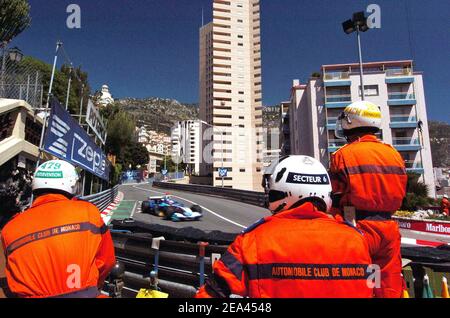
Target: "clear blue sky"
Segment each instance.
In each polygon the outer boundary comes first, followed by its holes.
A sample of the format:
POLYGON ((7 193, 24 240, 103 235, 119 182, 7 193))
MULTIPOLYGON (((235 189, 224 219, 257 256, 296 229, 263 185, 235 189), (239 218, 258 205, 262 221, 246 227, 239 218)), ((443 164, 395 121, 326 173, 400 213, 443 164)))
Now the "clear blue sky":
MULTIPOLYGON (((51 63, 56 40, 61 38, 73 62, 89 73, 91 86, 98 90, 106 82, 115 97, 145 97, 154 96, 172 98, 185 102, 198 102, 198 30, 201 24, 201 8, 205 9, 205 23, 211 20, 212 0, 57 0, 52 1, 30 0, 32 7, 32 27, 12 42, 26 53, 51 63), (80 4, 82 11, 82 27, 79 31, 66 29, 66 6, 71 3, 80 4)), ((319 71, 322 64, 357 62, 356 37, 344 34, 341 28, 341 22, 349 18, 353 12, 364 10, 370 2, 381 5, 381 29, 370 30, 363 35, 363 52, 365 61, 397 60, 415 58, 416 70, 423 71, 429 118, 450 121, 449 101, 450 94, 450 1, 438 0, 380 0, 374 1, 332 0, 261 0, 262 26, 263 97, 265 105, 274 105, 288 98, 292 79, 297 78, 304 82, 312 72, 319 71), (410 13, 410 29, 408 29, 406 7, 410 13)))

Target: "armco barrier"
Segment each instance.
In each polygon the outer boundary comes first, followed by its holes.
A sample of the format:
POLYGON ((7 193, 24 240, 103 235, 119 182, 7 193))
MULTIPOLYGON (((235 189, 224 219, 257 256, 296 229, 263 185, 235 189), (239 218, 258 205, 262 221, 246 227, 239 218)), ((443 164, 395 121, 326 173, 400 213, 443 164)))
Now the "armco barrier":
POLYGON ((193 297, 200 285, 204 284, 207 278, 212 272, 212 268, 213 260, 220 257, 226 250, 226 246, 204 244, 200 242, 196 244, 188 242, 178 241, 162 240, 149 234, 135 234, 113 231, 112 232, 117 260, 121 262, 125 265, 125 273, 123 280, 128 291, 151 287, 150 272, 157 271, 158 286, 164 292, 175 298, 189 298, 193 297), (155 240, 159 241, 159 248, 155 248, 155 240))
POLYGON ((202 185, 180 184, 173 183, 169 182, 153 182, 153 186, 164 189, 170 189, 175 190, 186 191, 194 193, 198 193, 217 196, 232 200, 238 201, 252 205, 264 207, 265 199, 265 194, 261 192, 242 190, 227 188, 217 187, 202 185))
POLYGON ((109 205, 111 203, 112 203, 118 194, 118 185, 114 187, 105 191, 95 194, 87 196, 81 197, 80 199, 90 202, 97 206, 97 207, 100 211, 101 212, 105 210, 109 205))

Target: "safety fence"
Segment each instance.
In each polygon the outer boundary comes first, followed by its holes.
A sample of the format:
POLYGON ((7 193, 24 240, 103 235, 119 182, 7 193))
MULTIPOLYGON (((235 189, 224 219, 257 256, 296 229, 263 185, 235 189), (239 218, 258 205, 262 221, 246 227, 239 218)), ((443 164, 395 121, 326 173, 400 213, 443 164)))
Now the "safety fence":
POLYGON ((97 206, 97 207, 100 211, 101 212, 105 210, 114 200, 118 194, 118 190, 119 186, 118 185, 114 187, 105 191, 95 194, 87 196, 81 197, 80 199, 90 202, 97 206))
POLYGON ((0 63, 2 63, 0 74, 0 98, 17 99, 25 101, 34 108, 38 108, 42 107, 44 95, 43 74, 33 63, 23 62, 22 63, 11 60, 7 54, 4 59, 0 57, 0 63))
POLYGON ((265 194, 261 192, 233 189, 229 188, 217 187, 202 185, 183 184, 179 184, 167 182, 154 182, 152 186, 164 189, 170 189, 175 190, 186 191, 194 193, 199 193, 208 195, 219 196, 228 199, 238 201, 252 205, 264 207, 265 199, 265 194))
POLYGON ((124 289, 121 297, 135 297, 138 291, 143 288, 161 291, 168 294, 172 298, 192 298, 200 286, 204 284, 206 279, 211 275, 213 262, 221 257, 227 246, 214 245, 204 242, 194 243, 183 241, 166 240, 162 237, 154 237, 151 233, 141 234, 132 234, 126 231, 116 231, 112 230, 117 260, 125 266, 125 272, 123 276, 124 289))

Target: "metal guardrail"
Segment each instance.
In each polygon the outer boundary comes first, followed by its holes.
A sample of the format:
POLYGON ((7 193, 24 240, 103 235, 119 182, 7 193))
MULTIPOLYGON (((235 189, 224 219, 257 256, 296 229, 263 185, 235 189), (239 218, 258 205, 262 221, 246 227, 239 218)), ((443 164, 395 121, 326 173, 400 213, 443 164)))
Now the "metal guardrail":
POLYGON ((220 258, 222 254, 226 251, 226 246, 215 245, 199 242, 197 244, 188 242, 178 241, 160 240, 160 238, 155 238, 150 234, 130 234, 113 231, 112 235, 114 243, 117 260, 124 264, 125 268, 125 273, 123 279, 126 289, 131 290, 139 290, 142 288, 151 288, 153 282, 150 274, 152 271, 157 273, 157 287, 174 298, 192 298, 200 286, 204 284, 208 276, 212 274, 212 266, 214 260, 220 258), (155 248, 154 240, 159 241, 159 247, 155 248))
POLYGON ((170 189, 204 194, 218 196, 227 199, 238 201, 249 204, 257 206, 264 207, 265 199, 265 194, 261 192, 234 189, 201 185, 183 184, 179 184, 167 182, 154 182, 153 186, 164 189, 170 189))
POLYGON ((114 200, 117 197, 118 193, 118 185, 115 186, 115 187, 99 193, 87 196, 81 197, 82 200, 87 201, 96 205, 100 212, 104 211, 114 200))

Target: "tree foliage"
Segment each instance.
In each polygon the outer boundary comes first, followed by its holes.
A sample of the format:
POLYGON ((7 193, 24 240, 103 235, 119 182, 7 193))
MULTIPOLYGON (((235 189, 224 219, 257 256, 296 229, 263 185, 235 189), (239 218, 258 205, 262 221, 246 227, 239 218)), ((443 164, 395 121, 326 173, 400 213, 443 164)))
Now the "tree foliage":
POLYGON ((429 189, 426 184, 419 180, 420 175, 415 173, 408 173, 408 177, 407 186, 406 192, 407 192, 402 204, 401 210, 411 211, 415 211, 419 209, 419 208, 423 208, 432 205, 434 202, 434 200, 428 197, 429 193, 429 189))
POLYGON ((116 156, 116 162, 120 164, 124 169, 128 169, 130 165, 133 170, 138 166, 146 165, 149 161, 148 152, 146 148, 135 140, 135 123, 130 114, 124 111, 116 104, 112 104, 100 109, 101 114, 107 119, 107 127, 108 137, 106 143, 106 151, 116 156))
MULTIPOLYGON (((172 172, 177 172, 177 168, 178 168, 178 172, 186 170, 187 166, 184 162, 179 163, 178 165, 174 162, 170 156, 166 156, 165 158, 166 164, 166 168, 170 174, 172 172)), ((160 172, 164 169, 164 159, 161 163, 160 172)))
POLYGON ((432 153, 433 165, 435 167, 442 167, 446 168, 450 167, 450 126, 448 123, 435 121, 429 121, 429 129, 431 149, 432 153))
POLYGON ((141 166, 141 167, 149 163, 149 157, 147 149, 141 144, 135 141, 132 141, 126 145, 125 150, 123 157, 119 159, 126 168, 129 168, 131 165, 131 169, 135 169, 141 166))
POLYGON ((0 0, 0 44, 4 43, 8 43, 17 36, 30 26, 31 22, 30 11, 30 6, 27 0, 0 0))
POLYGON ((109 117, 107 119, 108 123, 107 128, 108 135, 106 143, 106 150, 110 153, 116 156, 118 161, 123 158, 126 146, 133 140, 134 133, 135 129, 135 125, 132 119, 126 112, 120 110, 116 113, 114 113, 109 117))

